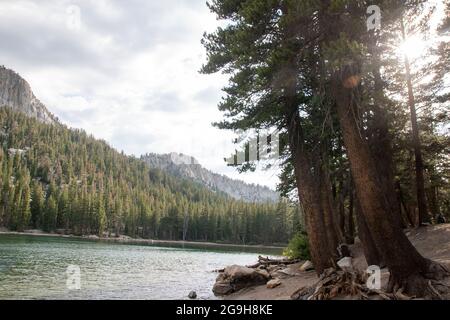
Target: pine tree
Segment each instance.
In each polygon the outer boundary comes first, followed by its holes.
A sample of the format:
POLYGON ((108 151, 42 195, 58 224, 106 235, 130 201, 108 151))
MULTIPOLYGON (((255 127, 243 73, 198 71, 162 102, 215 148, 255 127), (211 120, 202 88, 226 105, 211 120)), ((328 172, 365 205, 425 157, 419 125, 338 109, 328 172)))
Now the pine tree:
POLYGON ((45 199, 44 192, 40 183, 36 181, 32 181, 31 204, 30 208, 31 214, 31 224, 34 228, 38 229, 41 227, 43 219, 44 205, 45 199))
POLYGON ((51 194, 48 198, 45 205, 45 211, 44 216, 43 227, 44 231, 49 232, 55 230, 56 226, 57 217, 58 213, 57 202, 53 194, 51 194))

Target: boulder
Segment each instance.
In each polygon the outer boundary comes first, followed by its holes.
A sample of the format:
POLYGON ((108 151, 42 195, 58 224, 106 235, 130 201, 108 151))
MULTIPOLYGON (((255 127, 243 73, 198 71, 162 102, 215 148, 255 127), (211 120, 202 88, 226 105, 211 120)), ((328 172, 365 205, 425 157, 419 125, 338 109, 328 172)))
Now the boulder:
POLYGON ((280 269, 278 273, 280 273, 284 275, 290 276, 291 277, 300 275, 300 273, 299 273, 295 270, 291 268, 285 268, 281 270, 280 269))
POLYGON ((281 280, 279 279, 274 279, 269 281, 268 281, 266 285, 268 289, 272 289, 277 287, 281 285, 281 280))
POLYGON ((267 270, 257 270, 242 266, 234 265, 232 266, 226 267, 224 271, 225 277, 230 279, 233 283, 240 282, 259 282, 266 281, 269 276, 267 270))
POLYGON ((213 287, 213 293, 217 296, 225 296, 230 294, 234 292, 233 288, 229 282, 216 282, 213 287))
POLYGON ((225 295, 241 290, 241 289, 259 285, 266 284, 270 277, 269 273, 265 270, 257 270, 246 267, 234 265, 225 268, 224 272, 217 277, 216 282, 213 288, 214 295, 225 295))
POLYGON ((264 278, 269 279, 270 279, 270 275, 268 271, 264 269, 259 269, 255 271, 264 277, 264 278))
POLYGON ((267 270, 269 273, 277 271, 281 269, 279 266, 275 265, 270 265, 272 266, 268 266, 267 269, 267 270))
POLYGON ((300 267, 300 271, 304 272, 309 271, 314 269, 313 263, 312 262, 308 260, 309 261, 307 261, 300 267))

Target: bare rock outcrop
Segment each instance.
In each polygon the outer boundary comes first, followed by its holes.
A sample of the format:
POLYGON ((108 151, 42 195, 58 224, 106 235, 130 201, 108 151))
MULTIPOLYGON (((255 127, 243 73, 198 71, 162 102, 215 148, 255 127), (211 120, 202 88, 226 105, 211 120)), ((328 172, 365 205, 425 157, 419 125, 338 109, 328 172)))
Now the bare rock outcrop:
POLYGON ((53 123, 57 121, 56 117, 51 113, 47 109, 34 95, 28 82, 15 72, 0 65, 0 107, 6 106, 18 111, 22 112, 31 117, 34 117, 43 122, 48 123, 53 123))
POLYGON ((146 154, 140 158, 151 166, 165 171, 175 176, 191 180, 205 186, 212 191, 225 193, 235 199, 242 200, 249 202, 260 202, 262 203, 269 202, 273 203, 279 201, 279 193, 274 191, 267 187, 258 185, 250 184, 215 173, 205 168, 194 158, 183 154, 173 153, 169 154, 146 154))

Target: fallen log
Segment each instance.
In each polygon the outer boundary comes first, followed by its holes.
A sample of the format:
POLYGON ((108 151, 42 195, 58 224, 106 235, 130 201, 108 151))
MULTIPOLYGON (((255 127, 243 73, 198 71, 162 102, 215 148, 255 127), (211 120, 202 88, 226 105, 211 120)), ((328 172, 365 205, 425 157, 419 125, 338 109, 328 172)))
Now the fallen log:
POLYGON ((301 260, 297 259, 270 259, 269 257, 265 257, 259 256, 258 258, 258 262, 255 264, 246 266, 249 268, 257 268, 261 266, 265 266, 278 265, 289 265, 301 262, 301 260))

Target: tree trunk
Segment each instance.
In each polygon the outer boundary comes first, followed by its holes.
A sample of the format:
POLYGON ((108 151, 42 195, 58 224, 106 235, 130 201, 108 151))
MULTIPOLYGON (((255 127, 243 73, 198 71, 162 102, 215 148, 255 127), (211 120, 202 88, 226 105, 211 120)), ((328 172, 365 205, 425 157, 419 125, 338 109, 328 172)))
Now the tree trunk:
POLYGON ((394 171, 394 167, 392 145, 392 139, 390 135, 387 114, 386 110, 381 107, 384 95, 383 91, 384 87, 379 67, 379 59, 375 42, 372 51, 373 56, 376 63, 373 69, 375 97, 373 108, 373 123, 368 130, 370 138, 370 143, 372 154, 374 158, 381 184, 385 187, 383 189, 389 203, 390 211, 396 221, 402 228, 406 227, 401 216, 401 208, 397 199, 395 191, 394 171))
POLYGON ((305 149, 303 136, 300 124, 300 118, 296 109, 291 109, 293 113, 288 118, 288 126, 289 144, 292 154, 294 165, 294 169, 299 198, 305 215, 307 233, 308 235, 312 261, 318 275, 322 274, 324 270, 332 266, 333 262, 332 254, 328 242, 328 237, 324 220, 324 214, 320 199, 320 188, 311 170, 311 162, 308 158, 308 153, 305 149))
POLYGON ((342 190, 343 181, 342 183, 342 177, 340 177, 339 186, 339 195, 337 194, 336 185, 336 184, 333 185, 332 190, 333 194, 333 198, 337 204, 338 220, 338 226, 341 234, 345 235, 346 231, 345 230, 345 213, 344 196, 342 190))
MULTIPOLYGON (((305 142, 305 138, 302 129, 298 107, 297 94, 298 87, 297 80, 298 73, 297 58, 297 53, 292 52, 290 57, 287 57, 283 70, 284 74, 284 82, 282 85, 284 92, 284 100, 285 124, 287 129, 289 141, 289 147, 291 152, 299 199, 305 215, 306 229, 308 236, 311 256, 314 267, 318 275, 322 274, 324 270, 334 265, 332 253, 329 246, 324 213, 321 198, 321 187, 317 180, 318 176, 314 174, 311 154, 307 149, 305 142)), ((291 23, 286 26, 284 42, 288 49, 292 44, 291 42, 297 35, 297 27, 295 23, 291 23)), ((284 7, 282 10, 284 14, 288 14, 288 8, 284 7)))
POLYGON ((346 235, 345 240, 347 244, 354 244, 355 231, 354 218, 354 198, 353 191, 349 188, 348 192, 349 196, 349 204, 348 213, 346 216, 346 235))
MULTIPOLYGON (((419 213, 419 226, 426 222, 429 222, 424 179, 424 166, 418 125, 414 94, 413 90, 411 73, 409 60, 406 54, 404 57, 405 61, 405 74, 408 91, 408 102, 410 110, 412 133, 412 141, 414 150, 415 158, 416 187, 417 202, 419 213)), ((403 40, 406 41, 406 34, 403 19, 401 19, 401 28, 403 40)))
POLYGON ((383 265, 381 255, 378 250, 370 233, 361 208, 359 201, 355 198, 355 206, 356 218, 358 230, 358 236, 361 242, 363 250, 368 266, 375 265, 382 267, 383 265))
POLYGON ((396 192, 398 200, 398 201, 403 209, 402 212, 402 218, 403 220, 408 222, 411 227, 415 227, 415 223, 413 217, 414 215, 412 214, 410 209, 408 208, 406 203, 403 197, 403 194, 400 183, 398 180, 395 184, 396 192))
POLYGON ((325 169, 326 168, 321 167, 320 172, 319 180, 321 195, 321 199, 324 217, 324 222, 327 235, 327 239, 330 250, 333 257, 338 258, 338 247, 341 242, 337 232, 337 225, 335 219, 335 214, 332 202, 330 195, 331 191, 331 186, 329 182, 329 177, 325 169))
POLYGON ((343 67, 342 71, 334 74, 332 80, 332 93, 335 99, 338 116, 348 156, 357 194, 365 220, 376 247, 382 255, 382 259, 390 270, 390 283, 388 289, 392 290, 403 287, 407 293, 415 295, 422 295, 430 293, 428 278, 441 278, 444 274, 443 269, 420 255, 408 239, 390 212, 390 206, 378 177, 376 166, 372 157, 367 141, 359 130, 356 114, 357 109, 357 90, 349 84, 355 84, 350 80, 360 77, 357 68, 348 65, 343 67))
POLYGON ((434 223, 438 223, 439 217, 441 216, 441 212, 439 202, 439 190, 438 186, 435 182, 436 177, 437 175, 436 170, 434 166, 431 166, 430 171, 430 177, 432 177, 430 180, 430 186, 428 190, 428 194, 427 196, 429 203, 430 213, 434 223))

